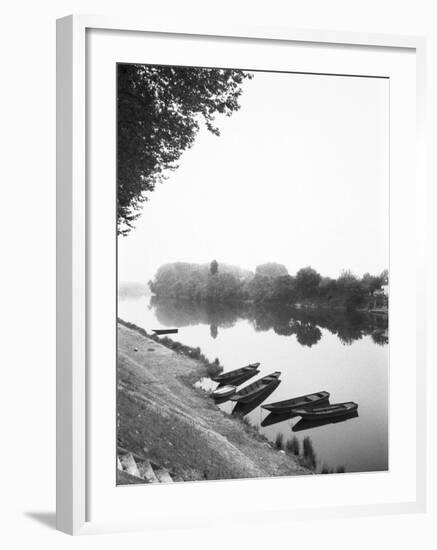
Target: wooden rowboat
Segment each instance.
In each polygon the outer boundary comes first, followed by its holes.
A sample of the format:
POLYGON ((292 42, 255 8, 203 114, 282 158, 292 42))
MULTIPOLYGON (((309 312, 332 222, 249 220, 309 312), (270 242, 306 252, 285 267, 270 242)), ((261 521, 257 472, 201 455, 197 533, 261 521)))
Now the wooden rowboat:
POLYGON ((232 378, 227 381, 223 382, 219 382, 218 387, 222 387, 222 386, 230 384, 233 385, 238 386, 242 384, 258 374, 261 372, 257 369, 252 369, 248 371, 239 376, 232 378))
POLYGON ((214 381, 221 383, 226 383, 230 382, 234 379, 241 377, 251 372, 255 372, 260 365, 260 363, 254 363, 243 367, 227 372, 211 378, 214 381))
POLYGON ((216 399, 220 399, 223 398, 228 397, 235 393, 236 389, 236 385, 227 385, 220 387, 215 390, 211 393, 211 396, 216 399))
POLYGON ((263 391, 257 394, 254 398, 247 402, 237 401, 232 411, 232 415, 234 415, 242 417, 248 414, 258 407, 261 403, 271 395, 281 383, 281 380, 276 379, 267 385, 263 391))
POLYGON ((305 395, 273 403, 262 405, 262 408, 278 414, 285 413, 296 408, 312 408, 328 401, 330 394, 326 391, 321 391, 319 392, 305 395))
POLYGON ((254 382, 243 388, 230 397, 230 400, 234 401, 238 401, 244 403, 248 402, 254 399, 268 387, 272 382, 276 382, 282 372, 277 371, 260 379, 254 382))
POLYGON ((339 403, 325 406, 326 407, 318 407, 306 409, 304 408, 296 408, 292 410, 296 415, 300 416, 305 419, 312 420, 316 420, 326 418, 332 418, 339 417, 350 414, 358 409, 358 404, 351 402, 347 402, 343 403, 339 403))
POLYGON ((156 335, 160 335, 173 334, 178 333, 178 329, 176 328, 172 328, 174 329, 153 329, 153 331, 156 335))

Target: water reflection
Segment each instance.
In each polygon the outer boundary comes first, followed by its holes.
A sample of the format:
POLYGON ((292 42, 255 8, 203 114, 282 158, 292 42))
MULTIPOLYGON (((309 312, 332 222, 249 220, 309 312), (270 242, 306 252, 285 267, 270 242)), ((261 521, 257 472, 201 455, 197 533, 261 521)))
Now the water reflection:
POLYGON ((373 341, 377 344, 383 346, 387 344, 388 344, 388 331, 381 328, 378 328, 373 331, 371 335, 373 341))
POLYGON ((335 424, 343 422, 359 416, 358 412, 355 411, 337 418, 314 420, 310 420, 302 419, 298 422, 292 427, 292 431, 295 432, 307 430, 328 425, 329 424, 335 424))
POLYGON ((297 417, 297 415, 293 412, 288 412, 280 414, 274 413, 270 413, 265 417, 261 423, 261 427, 265 427, 280 423, 297 417))
POLYGON ((220 329, 233 327, 239 320, 248 320, 256 332, 262 332, 272 330, 279 336, 295 336, 301 346, 312 347, 322 340, 322 329, 326 329, 337 337, 345 345, 350 345, 355 341, 369 335, 376 344, 383 346, 388 344, 388 321, 386 316, 372 314, 365 312, 351 312, 321 309, 273 308, 260 307, 250 303, 230 304, 206 304, 194 302, 162 300, 152 297, 150 305, 154 310, 157 320, 164 326, 172 326, 183 327, 202 324, 209 325, 211 338, 216 339, 220 334, 220 329))
MULTIPOLYGON (((359 418, 343 418, 329 424, 300 422, 300 418, 266 416, 255 402, 240 412, 248 423, 258 426, 261 434, 274 444, 280 435, 286 443, 291 438, 297 438, 302 448, 304 438, 309 434, 321 464, 327 464, 331 467, 345 466, 348 471, 373 471, 386 470, 388 466, 388 333, 386 316, 357 312, 353 314, 328 310, 254 307, 251 303, 209 306, 205 304, 156 300, 144 295, 140 298, 119 300, 119 316, 146 329, 180 327, 176 340, 187 346, 200 347, 204 355, 212 362, 218 357, 226 372, 231 371, 249 363, 260 362, 259 376, 264 376, 275 370, 282 370, 282 383, 273 394, 275 402, 317 391, 322 387, 328 389, 336 402, 354 401, 360 404, 359 418)), ((196 384, 209 392, 217 387, 217 383, 206 377, 196 384)), ((220 406, 225 413, 231 414, 235 404, 227 399, 220 406)))

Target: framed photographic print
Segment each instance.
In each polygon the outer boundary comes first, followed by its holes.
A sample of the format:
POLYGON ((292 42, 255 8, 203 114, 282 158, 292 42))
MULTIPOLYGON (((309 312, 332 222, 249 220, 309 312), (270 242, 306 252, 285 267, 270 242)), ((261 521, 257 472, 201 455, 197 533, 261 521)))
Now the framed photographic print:
POLYGON ((58 243, 57 468, 58 529, 75 534, 114 529, 214 525, 238 515, 240 520, 419 511, 425 506, 424 215, 425 191, 422 150, 424 43, 420 38, 273 29, 224 29, 159 27, 97 17, 71 16, 58 21, 58 243))

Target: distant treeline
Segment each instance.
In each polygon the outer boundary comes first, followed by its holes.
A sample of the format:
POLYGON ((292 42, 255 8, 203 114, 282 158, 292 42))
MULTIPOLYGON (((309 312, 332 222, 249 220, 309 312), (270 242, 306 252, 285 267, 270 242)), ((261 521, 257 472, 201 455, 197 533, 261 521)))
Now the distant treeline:
POLYGON ((366 274, 360 279, 349 271, 345 271, 336 279, 322 276, 311 267, 302 268, 294 275, 290 275, 285 266, 275 263, 268 263, 257 266, 255 273, 238 267, 219 263, 215 259, 209 264, 196 264, 179 262, 163 265, 158 270, 153 281, 148 282, 152 293, 161 298, 214 303, 227 303, 252 302, 256 304, 288 306, 305 305, 345 308, 350 311, 362 308, 386 308, 388 299, 381 290, 384 285, 388 284, 388 271, 376 275, 366 274))

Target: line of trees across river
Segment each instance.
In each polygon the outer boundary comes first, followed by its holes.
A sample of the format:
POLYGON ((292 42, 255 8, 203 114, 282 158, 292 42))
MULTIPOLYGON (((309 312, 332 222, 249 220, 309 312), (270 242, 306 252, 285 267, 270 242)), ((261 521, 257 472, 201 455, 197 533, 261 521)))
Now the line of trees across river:
POLYGON ((211 264, 199 264, 180 262, 165 264, 159 268, 153 281, 148 282, 153 294, 159 298, 215 303, 228 303, 251 302, 256 304, 286 306, 326 306, 353 311, 359 309, 373 309, 386 310, 388 297, 383 290, 388 283, 388 270, 378 275, 365 274, 360 279, 349 271, 343 271, 338 278, 323 277, 314 269, 310 267, 301 268, 295 275, 290 275, 286 267, 280 264, 271 262, 257 266, 255 272, 212 260, 211 264))

